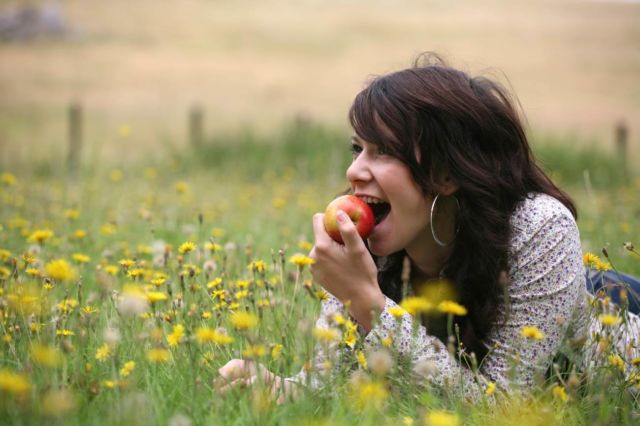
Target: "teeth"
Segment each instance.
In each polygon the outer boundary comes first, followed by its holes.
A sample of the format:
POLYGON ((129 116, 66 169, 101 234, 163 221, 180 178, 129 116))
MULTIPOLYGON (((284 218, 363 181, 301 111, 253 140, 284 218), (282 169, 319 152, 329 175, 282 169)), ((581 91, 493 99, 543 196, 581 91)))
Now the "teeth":
POLYGON ((386 202, 382 200, 377 198, 366 196, 360 197, 362 200, 369 204, 379 204, 384 203, 386 202))

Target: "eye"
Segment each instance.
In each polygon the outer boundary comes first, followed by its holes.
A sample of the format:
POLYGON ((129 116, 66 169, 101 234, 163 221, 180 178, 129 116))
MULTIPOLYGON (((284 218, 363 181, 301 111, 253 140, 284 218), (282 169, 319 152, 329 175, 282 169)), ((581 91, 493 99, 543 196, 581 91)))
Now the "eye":
POLYGON ((350 152, 351 152, 353 156, 355 156, 360 153, 361 153, 363 148, 359 145, 355 143, 351 143, 350 148, 350 152))

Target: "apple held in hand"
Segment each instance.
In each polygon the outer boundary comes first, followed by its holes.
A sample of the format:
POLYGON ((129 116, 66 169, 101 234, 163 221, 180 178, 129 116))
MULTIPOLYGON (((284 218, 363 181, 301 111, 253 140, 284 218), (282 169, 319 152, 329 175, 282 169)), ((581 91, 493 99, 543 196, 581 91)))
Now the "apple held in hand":
POLYGON ((359 234, 363 239, 367 238, 372 231, 375 225, 374 215, 368 204, 359 198, 353 195, 343 195, 330 202, 325 211, 324 222, 325 229, 331 238, 335 241, 342 244, 343 240, 339 230, 336 215, 338 210, 344 211, 350 218, 356 227, 359 234))

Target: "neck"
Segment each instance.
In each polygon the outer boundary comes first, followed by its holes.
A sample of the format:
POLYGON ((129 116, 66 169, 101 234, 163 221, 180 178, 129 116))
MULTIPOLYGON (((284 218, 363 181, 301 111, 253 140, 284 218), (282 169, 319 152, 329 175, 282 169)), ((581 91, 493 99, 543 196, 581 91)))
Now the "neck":
POLYGON ((453 250, 453 245, 445 247, 438 246, 433 240, 433 245, 429 247, 424 245, 421 247, 412 249, 408 247, 406 250, 407 254, 411 260, 412 264, 412 275, 421 280, 425 280, 439 277, 440 273, 450 256, 453 250))

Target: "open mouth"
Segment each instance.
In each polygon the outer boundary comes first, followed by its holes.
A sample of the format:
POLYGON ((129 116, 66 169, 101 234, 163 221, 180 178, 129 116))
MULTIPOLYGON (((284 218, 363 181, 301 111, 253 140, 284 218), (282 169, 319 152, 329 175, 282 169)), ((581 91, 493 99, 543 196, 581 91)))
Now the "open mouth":
POLYGON ((372 203, 367 203, 371 209, 374 215, 375 223, 377 225, 384 220, 385 217, 389 214, 391 207, 389 203, 379 201, 372 203))

